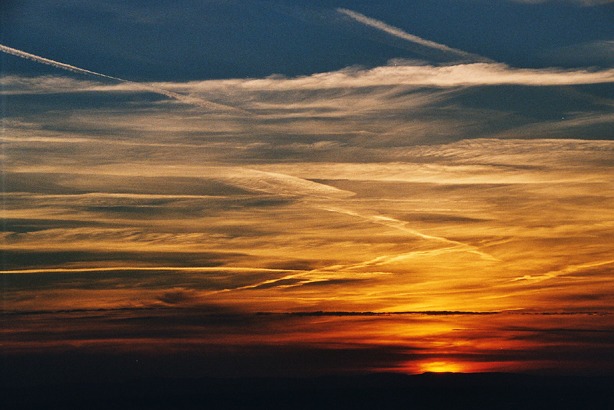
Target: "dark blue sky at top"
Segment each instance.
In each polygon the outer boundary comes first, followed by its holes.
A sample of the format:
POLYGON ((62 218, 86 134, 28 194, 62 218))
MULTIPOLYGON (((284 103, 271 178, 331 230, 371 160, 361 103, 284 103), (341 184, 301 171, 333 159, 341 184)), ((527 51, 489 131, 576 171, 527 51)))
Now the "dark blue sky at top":
MULTIPOLYGON (((0 40, 2 44, 66 63, 111 75, 134 80, 184 80, 218 78, 259 77, 275 74, 291 76, 336 70, 353 65, 370 67, 384 64, 392 58, 420 59, 440 63, 412 48, 411 44, 351 21, 335 12, 336 7, 348 8, 402 29, 412 34, 518 67, 561 67, 609 66, 610 60, 583 54, 562 57, 558 49, 614 39, 614 5, 583 7, 571 2, 554 1, 541 4, 525 4, 502 0, 446 0, 390 1, 342 0, 214 1, 180 0, 176 1, 112 0, 4 0, 1 5, 2 17, 0 40)), ((2 55, 3 73, 49 74, 50 68, 10 56, 2 55)))

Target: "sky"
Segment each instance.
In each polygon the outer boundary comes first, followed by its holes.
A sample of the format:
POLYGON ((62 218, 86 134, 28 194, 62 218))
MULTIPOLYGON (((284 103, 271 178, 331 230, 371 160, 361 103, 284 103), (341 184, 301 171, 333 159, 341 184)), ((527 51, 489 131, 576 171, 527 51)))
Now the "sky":
POLYGON ((612 374, 614 370, 614 185, 614 1, 447 0, 405 1, 142 1, 3 1, 0 24, 2 180, 2 355, 5 382, 26 383, 87 377, 98 380, 151 376, 293 376, 380 372, 521 372, 559 374, 612 374))

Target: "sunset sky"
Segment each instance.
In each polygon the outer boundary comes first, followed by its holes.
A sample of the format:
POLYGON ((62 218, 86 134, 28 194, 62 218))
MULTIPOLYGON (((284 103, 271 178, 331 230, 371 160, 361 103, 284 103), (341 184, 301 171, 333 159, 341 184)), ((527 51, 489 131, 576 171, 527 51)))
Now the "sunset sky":
POLYGON ((158 2, 139 0, 25 0, 2 2, 0 31, 3 199, 1 353, 13 380, 87 377, 112 378, 121 366, 123 376, 289 376, 373 372, 528 372, 566 374, 610 374, 614 373, 614 2, 605 0, 461 0, 387 1, 225 0, 158 2), (58 357, 65 367, 56 375, 58 357))

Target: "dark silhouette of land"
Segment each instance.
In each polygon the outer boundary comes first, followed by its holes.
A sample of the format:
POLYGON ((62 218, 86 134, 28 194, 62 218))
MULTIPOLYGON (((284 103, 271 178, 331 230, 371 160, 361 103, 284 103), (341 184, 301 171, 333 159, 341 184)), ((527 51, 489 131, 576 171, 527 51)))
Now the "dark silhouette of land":
POLYGON ((439 374, 427 373, 421 375, 379 374, 301 378, 238 378, 232 379, 210 378, 187 379, 169 378, 154 378, 112 383, 87 383, 51 384, 0 388, 1 407, 7 409, 256 409, 501 409, 614 409, 614 377, 547 376, 495 373, 467 374, 439 374))

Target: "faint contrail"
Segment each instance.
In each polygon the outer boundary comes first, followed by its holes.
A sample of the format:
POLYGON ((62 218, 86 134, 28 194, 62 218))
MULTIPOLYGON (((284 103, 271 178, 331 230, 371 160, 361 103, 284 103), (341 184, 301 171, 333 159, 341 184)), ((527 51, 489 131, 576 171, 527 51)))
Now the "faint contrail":
POLYGON ((347 16, 358 22, 385 32, 393 36, 430 48, 453 54, 466 59, 479 61, 482 62, 493 62, 489 59, 475 54, 470 53, 428 40, 422 38, 408 33, 399 28, 387 24, 379 20, 374 19, 354 11, 343 8, 338 8, 336 11, 347 16))
POLYGON ((132 85, 142 90, 148 91, 163 95, 181 102, 202 107, 208 109, 219 109, 230 110, 247 114, 251 114, 246 111, 230 106, 209 101, 199 98, 181 94, 161 88, 120 78, 107 75, 60 62, 39 56, 0 44, 0 51, 12 55, 25 59, 52 66, 61 69, 75 73, 94 76, 102 78, 109 79, 132 85))

